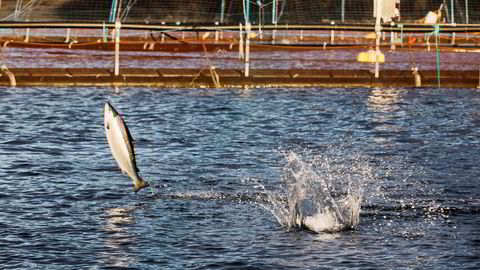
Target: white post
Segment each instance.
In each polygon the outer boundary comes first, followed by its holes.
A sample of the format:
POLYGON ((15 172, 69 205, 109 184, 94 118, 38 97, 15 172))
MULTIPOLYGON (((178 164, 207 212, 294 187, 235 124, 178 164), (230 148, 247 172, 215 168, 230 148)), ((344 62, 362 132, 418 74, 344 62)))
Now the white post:
POLYGON ((469 15, 468 4, 468 0, 465 0, 465 6, 466 20, 466 24, 469 24, 469 15))
POLYGON ((259 1, 257 1, 258 8, 259 12, 258 11, 259 16, 258 17, 258 25, 259 35, 260 39, 263 39, 262 22, 262 15, 263 7, 261 2, 259 1))
POLYGON ((109 33, 108 33, 109 31, 105 24, 105 22, 103 22, 103 42, 106 42, 104 43, 108 42, 108 37, 109 33))
POLYGON ((455 1, 451 0, 451 23, 454 23, 454 2, 455 1))
MULTIPOLYGON (((345 21, 345 0, 342 0, 341 3, 341 20, 343 24, 345 21)), ((342 29, 341 34, 341 40, 344 40, 344 32, 342 29)))
MULTIPOLYGON (((452 33, 452 37, 451 44, 454 45, 455 45, 456 33, 454 32, 452 33)), ((456 25, 456 23, 454 23, 451 25, 455 27, 456 25)))
MULTIPOLYGON (((28 43, 29 41, 30 32, 30 28, 27 28, 26 30, 24 42, 28 43)), ((29 20, 27 19, 26 21, 28 22, 29 20)))
POLYGON ((221 16, 220 21, 223 25, 224 22, 224 18, 225 6, 225 0, 222 0, 221 5, 221 16))
POLYGON ((245 77, 249 77, 250 58, 250 38, 251 28, 251 24, 252 23, 248 22, 246 24, 246 35, 245 54, 245 77))
POLYGON ((276 25, 275 26, 275 27, 272 31, 272 44, 275 44, 276 35, 276 31, 277 21, 278 20, 277 15, 277 6, 278 2, 277 0, 273 0, 272 3, 272 24, 276 25))
POLYGON ((379 78, 379 62, 378 62, 380 54, 380 47, 381 27, 381 11, 383 8, 383 0, 374 0, 374 4, 376 7, 376 23, 375 27, 376 37, 376 45, 375 74, 375 78, 379 78))
POLYGON ((70 39, 70 36, 71 28, 67 28, 66 39, 65 38, 65 43, 69 43, 70 39))
POLYGON ((391 22, 391 34, 390 32, 391 36, 391 50, 395 50, 396 49, 395 42, 395 32, 393 32, 393 28, 395 24, 394 22, 391 22))
MULTIPOLYGON (((468 4, 468 0, 465 0, 465 5, 466 19, 466 23, 468 26, 469 22, 469 17, 468 4)), ((467 41, 469 38, 469 34, 467 31, 466 36, 467 41)))
POLYGON ((239 59, 244 59, 244 49, 243 32, 242 23, 240 23, 239 26, 239 34, 240 38, 239 43, 239 59))
MULTIPOLYGON (((449 22, 453 25, 451 26, 457 26, 455 25, 454 14, 454 2, 455 1, 451 0, 451 22, 449 22)), ((455 43, 455 32, 452 32, 452 37, 451 44, 454 45, 455 43)))
POLYGON ((115 56, 114 71, 114 75, 117 76, 119 75, 119 64, 120 42, 120 35, 121 23, 118 19, 115 24, 115 56))
POLYGON ((26 33, 25 37, 24 42, 28 43, 29 41, 30 32, 30 28, 28 28, 26 29, 26 33))
MULTIPOLYGON (((217 28, 215 31, 215 42, 218 42, 219 38, 219 32, 217 28)), ((215 21, 215 25, 218 26, 219 24, 218 20, 216 23, 215 21)))
POLYGON ((272 3, 272 24, 277 24, 277 0, 273 0, 272 3))
MULTIPOLYGON (((335 31, 332 29, 334 28, 332 28, 331 33, 331 39, 330 37, 331 44, 334 44, 334 39, 335 31)), ((334 26, 335 24, 335 23, 333 20, 331 23, 332 27, 334 26)))

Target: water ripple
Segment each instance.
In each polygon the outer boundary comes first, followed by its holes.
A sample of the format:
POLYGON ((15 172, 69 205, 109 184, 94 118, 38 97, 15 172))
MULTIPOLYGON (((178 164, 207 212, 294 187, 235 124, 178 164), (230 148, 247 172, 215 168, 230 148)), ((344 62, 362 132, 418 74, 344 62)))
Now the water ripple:
MULTIPOLYGON (((479 246, 480 190, 474 180, 479 178, 480 93, 475 89, 265 89, 161 89, 126 88, 115 91, 109 88, 32 88, 4 88, 0 93, 0 176, 0 228, 1 265, 6 268, 64 268, 201 269, 283 269, 292 268, 317 269, 319 265, 329 268, 431 268, 442 269, 479 268, 476 252, 479 246), (338 187, 327 181, 333 199, 342 194, 343 183, 356 183, 360 167, 367 174, 357 228, 330 234, 314 234, 300 228, 285 229, 271 213, 286 206, 291 199, 284 189, 285 152, 308 153, 315 158, 324 157, 311 181, 338 180, 338 187), (120 172, 111 156, 103 131, 103 103, 111 101, 124 117, 136 142, 137 161, 141 174, 152 186, 135 194, 130 180, 120 172), (272 201, 281 208, 272 209, 272 201), (354 157, 362 156, 360 164, 354 157)), ((309 202, 304 202, 299 210, 308 215, 309 202)))

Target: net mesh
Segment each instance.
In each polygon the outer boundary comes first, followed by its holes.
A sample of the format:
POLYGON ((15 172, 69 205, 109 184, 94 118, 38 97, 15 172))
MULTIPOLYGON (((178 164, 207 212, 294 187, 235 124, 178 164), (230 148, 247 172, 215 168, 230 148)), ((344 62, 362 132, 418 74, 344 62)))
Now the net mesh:
MULTIPOLYGON (((104 1, 98 0, 4 0, 0 2, 0 20, 5 21, 29 21, 34 22, 49 21, 72 22, 80 21, 97 22, 104 22, 113 21, 115 17, 119 17, 123 22, 132 23, 145 23, 178 22, 194 24, 211 24, 216 23, 235 24, 245 21, 246 12, 251 22, 256 23, 270 24, 274 23, 277 17, 277 23, 311 24, 332 21, 351 23, 366 23, 373 22, 373 0, 258 0, 247 3, 242 0, 111 0, 104 1)), ((413 22, 425 16, 428 11, 434 11, 444 4, 443 12, 447 23, 480 23, 480 1, 456 0, 401 0, 398 5, 402 22, 413 22)))

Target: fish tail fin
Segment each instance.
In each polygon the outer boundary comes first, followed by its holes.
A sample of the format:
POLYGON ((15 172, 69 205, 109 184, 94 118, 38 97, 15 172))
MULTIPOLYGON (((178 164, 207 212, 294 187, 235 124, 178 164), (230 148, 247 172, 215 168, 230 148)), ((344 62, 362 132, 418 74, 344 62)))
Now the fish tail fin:
POLYGON ((149 186, 148 182, 147 182, 140 178, 136 179, 138 180, 133 181, 134 189, 135 193, 136 193, 143 188, 148 187, 149 187, 149 186))

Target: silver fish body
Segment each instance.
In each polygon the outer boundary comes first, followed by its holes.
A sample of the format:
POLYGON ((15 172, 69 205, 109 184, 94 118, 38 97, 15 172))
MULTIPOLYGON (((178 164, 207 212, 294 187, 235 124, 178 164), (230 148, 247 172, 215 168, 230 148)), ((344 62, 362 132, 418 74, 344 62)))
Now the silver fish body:
POLYGON ((104 119, 105 133, 113 156, 123 173, 125 173, 132 179, 134 191, 137 192, 141 189, 150 186, 139 175, 139 170, 136 165, 133 139, 125 123, 122 118, 113 107, 110 103, 106 102, 104 110, 104 119))

